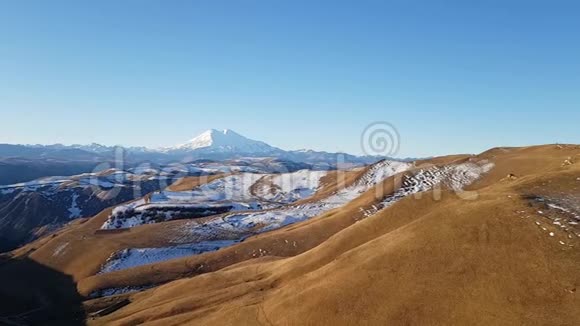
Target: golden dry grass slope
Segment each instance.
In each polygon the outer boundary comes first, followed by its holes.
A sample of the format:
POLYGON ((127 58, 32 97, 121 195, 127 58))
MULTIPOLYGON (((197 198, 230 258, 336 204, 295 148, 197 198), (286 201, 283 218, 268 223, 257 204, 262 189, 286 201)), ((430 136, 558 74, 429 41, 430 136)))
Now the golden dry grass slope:
MULTIPOLYGON (((14 253, 73 276, 81 294, 85 295, 97 289, 148 284, 163 284, 148 290, 124 296, 131 300, 129 304, 105 316, 90 319, 89 324, 96 325, 280 325, 579 325, 580 319, 580 228, 574 221, 580 212, 580 145, 547 145, 525 148, 496 148, 475 156, 451 156, 416 162, 417 169, 428 166, 470 161, 489 160, 495 167, 461 193, 434 190, 407 197, 369 217, 363 215, 360 208, 369 208, 394 192, 400 184, 400 176, 391 177, 366 193, 344 206, 303 222, 252 237, 241 243, 218 251, 100 275, 94 275, 110 253, 121 248, 145 246, 161 246, 169 242, 167 235, 180 226, 180 221, 141 226, 118 234, 99 235, 93 232, 108 217, 108 211, 70 226, 51 239, 42 239, 14 253), (66 243, 69 251, 53 260, 54 249, 66 243)), ((115 302, 118 297, 86 301, 85 308, 91 312, 115 302)), ((353 171, 346 179, 352 183, 362 171, 353 171)))

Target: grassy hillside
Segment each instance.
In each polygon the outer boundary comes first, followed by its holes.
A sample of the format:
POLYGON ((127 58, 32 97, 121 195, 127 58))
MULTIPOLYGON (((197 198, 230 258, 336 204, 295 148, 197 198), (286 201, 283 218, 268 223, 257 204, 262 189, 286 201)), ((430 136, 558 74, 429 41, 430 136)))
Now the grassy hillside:
MULTIPOLYGON (((168 245, 172 235, 185 226, 182 220, 139 226, 124 232, 101 234, 95 232, 108 216, 108 211, 71 226, 50 239, 43 238, 13 253, 14 257, 25 257, 72 277, 80 294, 85 296, 98 289, 127 286, 159 285, 151 289, 129 295, 85 301, 85 309, 90 313, 127 297, 131 303, 105 316, 88 320, 91 325, 131 325, 143 322, 162 325, 237 325, 244 324, 303 325, 340 324, 403 325, 523 325, 575 325, 580 323, 580 298, 577 290, 580 286, 580 227, 574 222, 580 211, 580 145, 547 145, 527 148, 496 148, 476 156, 465 155, 444 157, 417 162, 414 169, 387 179, 347 205, 306 221, 252 237, 236 245, 213 252, 97 275, 100 265, 117 249, 168 245), (429 166, 486 160, 495 164, 493 169, 459 194, 444 188, 412 195, 368 217, 361 212, 392 194, 400 185, 402 176, 429 166), (66 243, 66 250, 55 258, 54 251, 66 243)), ((330 178, 312 200, 326 196, 338 185, 330 178)), ((347 173, 346 183, 354 183, 365 171, 358 170, 347 173)))

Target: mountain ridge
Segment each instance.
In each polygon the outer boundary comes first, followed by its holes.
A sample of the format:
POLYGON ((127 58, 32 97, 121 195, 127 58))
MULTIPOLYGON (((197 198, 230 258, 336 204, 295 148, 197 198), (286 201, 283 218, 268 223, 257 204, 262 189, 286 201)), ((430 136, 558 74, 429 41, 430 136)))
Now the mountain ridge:
MULTIPOLYGON (((57 144, 47 145, 0 144, 0 158, 12 158, 17 157, 36 158, 40 157, 67 160, 104 161, 116 159, 121 153, 126 161, 147 161, 159 163, 176 162, 186 162, 199 159, 231 159, 243 157, 272 157, 306 163, 322 163, 335 165, 342 161, 355 164, 369 164, 388 157, 378 156, 361 156, 345 153, 318 151, 308 149, 292 150, 285 150, 270 145, 264 142, 248 138, 230 129, 219 130, 215 129, 210 129, 184 143, 174 146, 158 148, 113 145, 109 146, 96 143, 85 145, 76 144, 70 145, 57 144)), ((413 159, 405 158, 400 160, 407 161, 413 159)))
MULTIPOLYGON (((580 316, 577 307, 578 213, 580 147, 576 145, 546 145, 533 147, 492 149, 477 155, 450 155, 412 163, 380 162, 365 168, 346 171, 344 178, 337 178, 335 172, 320 173, 299 171, 291 176, 273 175, 258 179, 250 173, 223 176, 205 180, 195 177, 182 179, 166 191, 151 194, 148 201, 126 203, 106 209, 91 218, 79 221, 10 253, 11 264, 0 264, 1 287, 9 299, 22 292, 26 298, 42 298, 60 293, 38 286, 25 288, 16 281, 30 269, 21 262, 28 258, 74 279, 74 295, 81 298, 89 326, 158 321, 189 325, 259 323, 298 324, 306 317, 315 324, 356 324, 363 315, 370 318, 369 324, 469 324, 485 318, 485 324, 534 324, 576 324, 580 316), (237 210, 230 214, 191 218, 190 214, 225 204, 237 210), (282 205, 254 210, 234 203, 252 203, 256 198, 275 199, 282 205), (243 183, 232 196, 217 196, 243 183), (121 222, 120 229, 106 228, 116 220, 121 222), (256 183, 237 182, 246 178, 256 183), (485 314, 476 315, 484 307, 485 314)), ((41 313, 53 312, 52 306, 41 313)))
POLYGON ((75 144, 71 145, 56 144, 48 145, 26 145, 0 144, 0 185, 28 181, 45 176, 58 175, 67 176, 90 172, 104 165, 123 169, 136 167, 146 163, 159 165, 178 164, 186 164, 202 160, 222 161, 239 159, 270 158, 302 164, 308 164, 314 169, 332 169, 368 165, 383 159, 402 161, 413 161, 419 158, 394 158, 383 156, 360 156, 344 153, 318 151, 306 149, 294 150, 285 150, 270 145, 264 142, 248 138, 230 129, 219 130, 210 129, 182 144, 171 147, 159 148, 110 146, 94 143, 86 145, 75 144))

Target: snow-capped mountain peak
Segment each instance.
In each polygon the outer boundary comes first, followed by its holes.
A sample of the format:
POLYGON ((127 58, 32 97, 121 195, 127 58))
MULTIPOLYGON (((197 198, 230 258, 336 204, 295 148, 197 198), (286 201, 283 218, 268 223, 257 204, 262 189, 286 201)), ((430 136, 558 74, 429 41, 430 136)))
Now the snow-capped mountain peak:
POLYGON ((196 137, 185 143, 174 147, 168 148, 167 151, 192 151, 225 152, 254 153, 266 153, 279 150, 263 142, 250 139, 243 136, 230 129, 219 130, 213 129, 209 129, 196 137))
POLYGON ((376 162, 381 157, 359 157, 342 153, 333 153, 309 150, 291 150, 287 151, 267 144, 261 141, 253 140, 241 135, 230 129, 217 130, 209 129, 196 137, 180 145, 151 149, 144 147, 107 146, 93 143, 89 145, 20 145, 0 144, 0 157, 16 157, 29 159, 46 158, 70 161, 92 162, 96 161, 117 160, 122 152, 127 162, 152 162, 165 164, 169 162, 190 162, 198 160, 228 160, 238 158, 274 158, 293 162, 314 164, 315 168, 330 168, 337 165, 338 160, 345 160, 354 164, 366 164, 376 162))

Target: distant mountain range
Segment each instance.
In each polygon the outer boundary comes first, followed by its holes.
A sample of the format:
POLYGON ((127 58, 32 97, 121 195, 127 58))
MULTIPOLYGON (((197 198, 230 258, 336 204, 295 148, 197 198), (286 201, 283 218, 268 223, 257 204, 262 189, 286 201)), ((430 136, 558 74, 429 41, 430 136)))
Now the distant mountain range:
POLYGON ((384 158, 376 156, 359 156, 342 153, 333 153, 309 150, 294 150, 288 151, 269 145, 264 142, 250 139, 228 129, 222 130, 210 129, 187 142, 177 146, 154 149, 139 147, 106 146, 101 144, 79 145, 22 145, 0 144, 0 184, 7 184, 26 181, 41 177, 55 175, 71 175, 93 171, 96 165, 103 163, 109 163, 113 164, 122 158, 127 169, 145 162, 157 164, 182 163, 188 163, 200 160, 226 160, 244 158, 274 158, 282 160, 309 164, 315 169, 333 169, 340 165, 349 166, 366 165, 384 158))
POLYGON ((113 159, 116 150, 121 149, 125 152, 125 159, 136 161, 152 161, 158 163, 177 162, 187 162, 200 159, 232 159, 244 157, 272 157, 308 163, 336 163, 338 157, 348 163, 369 164, 381 159, 383 157, 369 156, 357 156, 344 153, 332 153, 320 151, 304 150, 287 151, 270 145, 262 141, 252 140, 229 129, 220 130, 210 129, 187 142, 176 146, 153 149, 142 147, 107 146, 94 143, 89 145, 64 145, 60 144, 50 145, 6 145, 0 144, 0 157, 12 156, 37 158, 42 157, 60 159, 93 160, 113 159))

